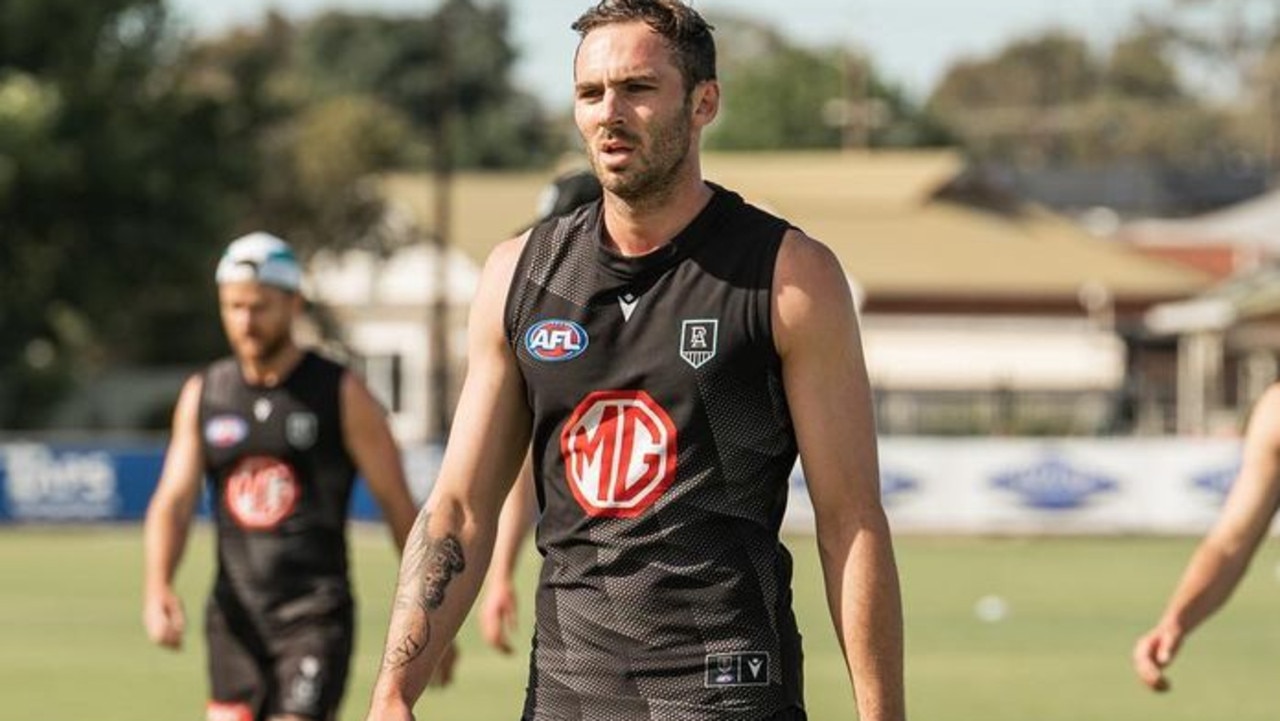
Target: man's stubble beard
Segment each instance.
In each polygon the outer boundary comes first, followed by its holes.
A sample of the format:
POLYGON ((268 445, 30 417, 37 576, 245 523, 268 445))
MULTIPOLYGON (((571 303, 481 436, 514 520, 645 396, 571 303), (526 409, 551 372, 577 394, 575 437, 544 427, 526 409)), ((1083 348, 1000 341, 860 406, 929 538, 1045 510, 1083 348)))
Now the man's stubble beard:
POLYGON ((646 205, 659 204, 667 199, 675 187, 674 181, 683 170, 689 155, 692 123, 691 118, 691 104, 687 99, 671 122, 656 126, 651 139, 651 152, 648 165, 632 176, 610 174, 600 164, 597 154, 591 153, 591 162, 603 188, 619 198, 633 205, 646 205))

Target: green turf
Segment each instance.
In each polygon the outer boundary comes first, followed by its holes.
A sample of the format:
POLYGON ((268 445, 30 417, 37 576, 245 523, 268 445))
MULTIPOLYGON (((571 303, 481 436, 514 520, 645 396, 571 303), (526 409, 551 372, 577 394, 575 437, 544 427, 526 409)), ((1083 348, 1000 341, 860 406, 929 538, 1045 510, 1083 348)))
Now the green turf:
MULTIPOLYGON (((1275 719, 1280 705, 1273 686, 1280 681, 1280 588, 1276 573, 1280 552, 1266 547, 1230 606, 1192 639, 1173 674, 1175 691, 1163 697, 1144 692, 1127 666, 1131 641, 1153 620, 1194 544, 1190 539, 1070 539, 1030 540, 902 538, 897 543, 906 606, 908 702, 913 719, 956 721, 1185 721, 1275 719), (1010 614, 1000 623, 981 623, 973 613, 975 601, 992 593, 1008 602, 1010 614)), ((145 642, 139 619, 141 538, 136 526, 111 529, 11 529, 0 532, 0 719, 163 721, 200 718, 205 690, 200 625, 202 600, 210 579, 211 553, 207 528, 196 531, 179 582, 193 622, 186 649, 178 655, 161 651, 145 642)), ((481 645, 470 620, 461 639, 463 653, 454 687, 430 694, 419 707, 419 719, 516 720, 522 699, 526 657, 501 657, 481 645)), ((813 721, 852 718, 852 695, 829 625, 812 538, 795 538, 797 610, 806 640, 806 690, 813 721)), ((381 530, 361 527, 352 534, 362 629, 343 721, 361 720, 379 655, 396 563, 381 530)), ((529 631, 531 603, 524 603, 522 631, 529 631)), ((522 566, 528 589, 536 557, 522 566)))

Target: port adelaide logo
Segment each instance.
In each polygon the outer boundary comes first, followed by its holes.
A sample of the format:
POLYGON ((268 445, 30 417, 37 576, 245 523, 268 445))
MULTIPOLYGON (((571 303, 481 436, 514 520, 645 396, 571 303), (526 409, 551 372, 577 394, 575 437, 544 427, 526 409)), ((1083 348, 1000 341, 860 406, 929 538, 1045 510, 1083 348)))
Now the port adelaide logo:
POLYGON ((680 353, 682 359, 696 370, 716 356, 717 349, 718 323, 717 319, 694 319, 682 321, 680 353))
POLYGON ((538 360, 548 362, 559 362, 571 360, 581 355, 588 348, 589 340, 586 330, 580 325, 572 321, 560 319, 547 319, 534 324, 525 332, 524 343, 527 351, 538 360))

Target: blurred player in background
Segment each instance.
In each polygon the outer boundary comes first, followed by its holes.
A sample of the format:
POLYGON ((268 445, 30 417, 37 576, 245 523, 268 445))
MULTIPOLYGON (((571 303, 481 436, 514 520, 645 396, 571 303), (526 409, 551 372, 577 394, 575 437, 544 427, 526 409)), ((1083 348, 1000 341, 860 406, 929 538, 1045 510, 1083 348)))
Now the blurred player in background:
POLYGON ((1132 662, 1141 681, 1155 691, 1167 691, 1171 685, 1163 672, 1173 661, 1188 635, 1222 607, 1244 576, 1250 562, 1268 530, 1280 504, 1280 385, 1272 385, 1253 407, 1244 438, 1242 464, 1215 525, 1196 549, 1157 624, 1137 640, 1132 653, 1132 662))
MULTIPOLYGON (((353 603, 347 565, 346 522, 356 471, 365 478, 387 521, 396 546, 402 550, 416 510, 404 479, 401 457, 381 407, 358 378, 343 367, 295 344, 292 325, 303 308, 300 267, 287 243, 266 233, 254 233, 230 243, 216 270, 221 319, 234 356, 218 361, 187 381, 178 400, 162 475, 145 517, 144 623, 149 639, 165 648, 180 649, 187 618, 172 585, 206 476, 216 530, 217 575, 206 609, 210 694, 207 721, 328 721, 334 718, 344 691, 353 640, 353 603)), ((448 676, 451 657, 440 668, 448 676)))
POLYGON ((529 449, 541 508, 537 542, 543 558, 524 718, 568 720, 795 721, 805 718, 800 640, 791 602, 791 557, 778 536, 797 452, 806 472, 829 605, 863 721, 904 720, 901 603, 890 534, 881 503, 871 399, 848 280, 831 251, 799 230, 701 178, 700 134, 719 112, 714 41, 704 20, 680 0, 604 0, 573 25, 582 38, 575 57, 575 118, 604 197, 496 247, 486 265, 470 316, 468 373, 437 483, 411 531, 369 719, 405 721, 478 593, 492 554, 501 508, 529 449))

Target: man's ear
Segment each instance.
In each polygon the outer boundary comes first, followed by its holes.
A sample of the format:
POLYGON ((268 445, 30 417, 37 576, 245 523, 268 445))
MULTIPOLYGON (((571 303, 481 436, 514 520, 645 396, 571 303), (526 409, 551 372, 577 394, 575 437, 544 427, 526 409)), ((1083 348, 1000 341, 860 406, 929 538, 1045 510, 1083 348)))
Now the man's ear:
POLYGON ((692 92, 693 122, 696 127, 704 127, 712 122, 718 114, 720 102, 720 87, 716 79, 699 82, 692 92))

